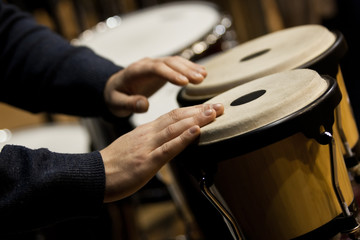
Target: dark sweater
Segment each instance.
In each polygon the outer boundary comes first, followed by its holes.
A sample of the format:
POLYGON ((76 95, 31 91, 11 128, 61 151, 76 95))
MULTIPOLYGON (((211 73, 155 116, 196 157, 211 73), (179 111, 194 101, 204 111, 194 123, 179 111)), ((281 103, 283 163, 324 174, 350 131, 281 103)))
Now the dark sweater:
MULTIPOLYGON (((108 115, 103 98, 104 85, 107 79, 121 68, 108 61, 97 56, 90 49, 73 47, 68 42, 46 28, 39 25, 29 16, 6 4, 0 0, 0 101, 13 105, 32 112, 55 112, 85 116, 108 115)), ((46 149, 32 150, 19 146, 5 146, 0 153, 0 240, 3 234, 28 230, 48 225, 66 219, 79 217, 96 216, 101 209, 104 195, 105 179, 104 167, 99 151, 86 154, 62 154, 50 152, 46 149)))

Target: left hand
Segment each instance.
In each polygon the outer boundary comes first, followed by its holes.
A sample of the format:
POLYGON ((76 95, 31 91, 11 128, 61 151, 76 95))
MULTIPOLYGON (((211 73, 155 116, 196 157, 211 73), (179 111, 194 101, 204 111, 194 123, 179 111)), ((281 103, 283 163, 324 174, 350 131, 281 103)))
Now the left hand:
POLYGON ((134 112, 138 113, 148 111, 149 103, 147 99, 150 96, 160 88, 168 81, 177 85, 183 86, 189 83, 197 84, 201 83, 207 74, 203 66, 201 66, 178 56, 174 56, 172 57, 168 57, 153 59, 149 58, 145 58, 130 65, 126 68, 112 75, 106 84, 104 92, 105 101, 107 104, 110 111, 115 115, 119 117, 124 117, 129 115, 134 112))
POLYGON ((100 151, 104 163, 106 179, 104 202, 116 201, 131 195, 145 185, 159 170, 163 166, 171 160, 182 151, 200 135, 200 128, 213 121, 224 112, 224 106, 221 104, 204 104, 183 108, 179 108, 161 116, 155 120, 140 126, 129 132, 121 136, 108 146, 100 151))

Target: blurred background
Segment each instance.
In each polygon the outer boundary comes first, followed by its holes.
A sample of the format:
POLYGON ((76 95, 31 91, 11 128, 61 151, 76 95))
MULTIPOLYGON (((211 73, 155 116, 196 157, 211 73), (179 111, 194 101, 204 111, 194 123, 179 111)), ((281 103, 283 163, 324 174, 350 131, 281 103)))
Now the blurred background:
MULTIPOLYGON (((360 1, 354 0, 342 1, 338 0, 214 0, 202 2, 214 4, 216 11, 220 15, 227 16, 231 23, 227 32, 227 39, 218 51, 222 51, 262 35, 289 27, 311 23, 324 25, 331 30, 336 29, 343 33, 348 44, 349 49, 343 61, 342 69, 356 120, 359 124, 360 115, 359 86, 357 68, 360 63, 358 59, 360 39, 357 32, 360 28, 360 1)), ((109 204, 104 210, 104 214, 99 219, 93 220, 74 221, 57 225, 47 230, 38 232, 27 238, 32 239, 140 239, 148 240, 171 239, 187 239, 188 229, 187 224, 162 181, 155 179, 141 191, 130 198, 119 203, 109 204)), ((176 1, 158 0, 8 0, 4 2, 11 3, 32 14, 39 23, 47 26, 70 41, 77 38, 87 30, 90 30, 110 17, 134 13, 142 9, 176 1)), ((9 106, 0 102, 0 129, 9 129, 15 133, 25 134, 24 139, 31 142, 34 137, 43 139, 44 144, 49 141, 47 136, 62 133, 64 139, 57 141, 68 142, 69 138, 65 129, 72 135, 77 134, 73 139, 75 148, 74 152, 92 150, 90 137, 81 119, 73 116, 46 113, 32 114, 9 106), (53 131, 55 125, 55 133, 47 130, 50 125, 53 131), (40 133, 39 128, 45 131, 40 133)), ((67 146, 58 150, 71 152, 67 146)))

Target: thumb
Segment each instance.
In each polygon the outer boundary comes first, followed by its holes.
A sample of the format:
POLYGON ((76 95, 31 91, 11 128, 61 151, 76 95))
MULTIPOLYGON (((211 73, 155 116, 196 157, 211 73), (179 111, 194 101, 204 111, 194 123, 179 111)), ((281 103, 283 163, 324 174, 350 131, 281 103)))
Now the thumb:
POLYGON ((139 95, 133 95, 119 94, 116 100, 112 102, 112 106, 110 109, 114 115, 118 116, 119 117, 125 117, 133 113, 140 113, 148 111, 149 103, 146 97, 139 95))
POLYGON ((131 96, 133 97, 129 97, 129 105, 134 106, 136 107, 132 109, 134 110, 134 112, 140 113, 145 112, 147 111, 149 107, 149 103, 147 98, 143 96, 131 96))

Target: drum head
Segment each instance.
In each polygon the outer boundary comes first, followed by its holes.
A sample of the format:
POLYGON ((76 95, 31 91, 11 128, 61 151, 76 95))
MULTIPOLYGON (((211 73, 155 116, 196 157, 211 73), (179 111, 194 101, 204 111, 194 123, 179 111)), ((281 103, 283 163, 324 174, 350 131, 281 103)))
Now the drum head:
POLYGON ((296 70, 270 75, 250 82, 237 87, 215 97, 206 103, 220 103, 224 104, 225 110, 224 114, 216 119, 213 123, 203 127, 200 139, 200 145, 205 144, 209 144, 220 141, 250 132, 263 127, 286 117, 302 109, 310 104, 320 97, 329 88, 329 83, 314 71, 306 69, 296 70))
POLYGON ((203 2, 181 2, 177 3, 170 3, 152 7, 119 17, 118 16, 110 18, 105 22, 99 23, 96 28, 86 31, 77 39, 72 42, 76 45, 84 45, 90 47, 98 54, 113 61, 118 64, 125 66, 144 57, 159 57, 177 54, 212 31, 213 27, 220 22, 221 17, 215 5, 203 2))
POLYGON ((204 64, 208 72, 207 78, 200 85, 189 85, 181 91, 181 98, 188 100, 207 99, 234 87, 252 80, 261 77, 278 72, 293 69, 303 65, 320 55, 332 46, 337 37, 325 27, 318 25, 305 25, 274 32, 244 43, 212 59, 204 64))

